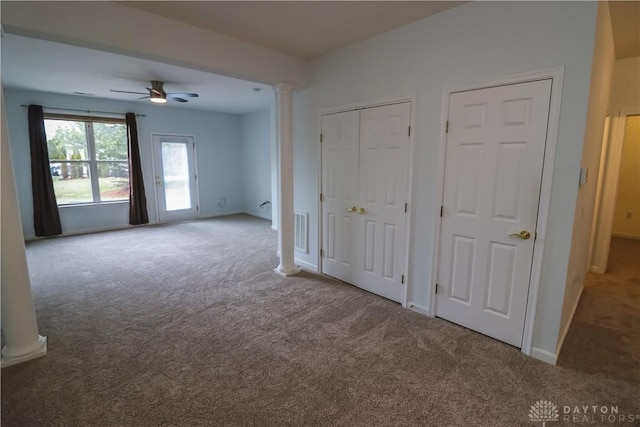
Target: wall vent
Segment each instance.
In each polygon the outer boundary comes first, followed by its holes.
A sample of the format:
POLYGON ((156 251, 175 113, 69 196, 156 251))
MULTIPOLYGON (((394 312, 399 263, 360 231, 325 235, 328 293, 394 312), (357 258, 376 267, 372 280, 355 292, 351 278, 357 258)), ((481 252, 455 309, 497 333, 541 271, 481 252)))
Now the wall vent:
POLYGON ((308 252, 308 213, 298 212, 294 212, 295 228, 295 250, 307 254, 308 252))

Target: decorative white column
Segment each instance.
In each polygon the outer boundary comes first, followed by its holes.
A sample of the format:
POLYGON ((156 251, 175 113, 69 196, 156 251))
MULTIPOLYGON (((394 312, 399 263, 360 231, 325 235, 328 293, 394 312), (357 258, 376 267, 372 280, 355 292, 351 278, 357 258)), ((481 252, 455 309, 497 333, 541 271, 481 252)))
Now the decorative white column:
POLYGON ((274 271, 284 276, 290 276, 301 272, 294 263, 294 233, 293 172, 293 94, 295 87, 288 84, 279 84, 275 86, 276 94, 277 124, 277 130, 279 154, 279 169, 280 169, 278 202, 278 239, 280 255, 280 264, 274 271))
POLYGON ((6 344, 1 352, 0 364, 2 368, 46 355, 46 337, 39 335, 32 295, 25 251, 24 239, 19 211, 8 138, 4 101, 2 96, 1 133, 1 228, 1 327, 5 338, 6 344))

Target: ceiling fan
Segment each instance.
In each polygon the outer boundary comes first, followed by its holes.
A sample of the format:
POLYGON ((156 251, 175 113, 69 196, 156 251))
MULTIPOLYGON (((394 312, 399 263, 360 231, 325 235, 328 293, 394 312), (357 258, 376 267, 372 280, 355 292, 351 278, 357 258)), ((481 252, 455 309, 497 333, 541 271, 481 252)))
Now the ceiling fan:
POLYGON ((158 103, 166 103, 168 99, 182 103, 188 102, 188 100, 183 98, 190 98, 199 97, 198 93, 166 93, 163 88, 165 82, 156 80, 151 80, 151 88, 147 87, 148 92, 139 92, 116 90, 111 90, 111 92, 147 95, 137 99, 144 99, 148 98, 151 102, 158 103))

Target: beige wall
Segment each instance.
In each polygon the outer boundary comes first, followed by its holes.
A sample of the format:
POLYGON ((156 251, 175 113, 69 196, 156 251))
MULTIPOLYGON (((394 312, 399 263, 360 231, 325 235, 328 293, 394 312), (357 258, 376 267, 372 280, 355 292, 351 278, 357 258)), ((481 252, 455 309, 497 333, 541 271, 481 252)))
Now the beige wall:
POLYGON ((619 177, 613 224, 613 235, 615 236, 636 238, 640 239, 640 116, 631 116, 627 119, 622 151, 622 157, 619 169, 619 177))
POLYGON ((612 116, 616 114, 620 111, 627 112, 640 112, 640 56, 618 60, 615 62, 615 66, 612 86, 610 107, 612 116))
MULTIPOLYGON (((608 2, 599 2, 598 7, 588 109, 581 166, 588 169, 588 181, 579 187, 573 226, 571 249, 566 284, 558 346, 559 351, 567 331, 576 306, 583 287, 588 267, 588 258, 594 212, 595 200, 604 126, 610 100, 615 61, 615 55, 610 16, 608 2)), ((575 176, 575 181, 577 186, 579 176, 575 176)))

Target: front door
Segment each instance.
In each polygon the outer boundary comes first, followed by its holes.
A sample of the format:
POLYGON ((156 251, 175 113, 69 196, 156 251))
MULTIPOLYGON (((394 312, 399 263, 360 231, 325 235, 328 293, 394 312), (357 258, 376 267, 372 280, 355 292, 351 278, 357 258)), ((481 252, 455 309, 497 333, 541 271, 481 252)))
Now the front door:
POLYGON ((456 93, 450 96, 440 248, 435 315, 521 348, 532 263, 551 91, 551 79, 456 93))
POLYGON ((195 145, 193 137, 187 136, 153 135, 154 160, 155 164, 155 184, 158 209, 158 218, 160 222, 192 219, 198 216, 195 162, 195 145))

